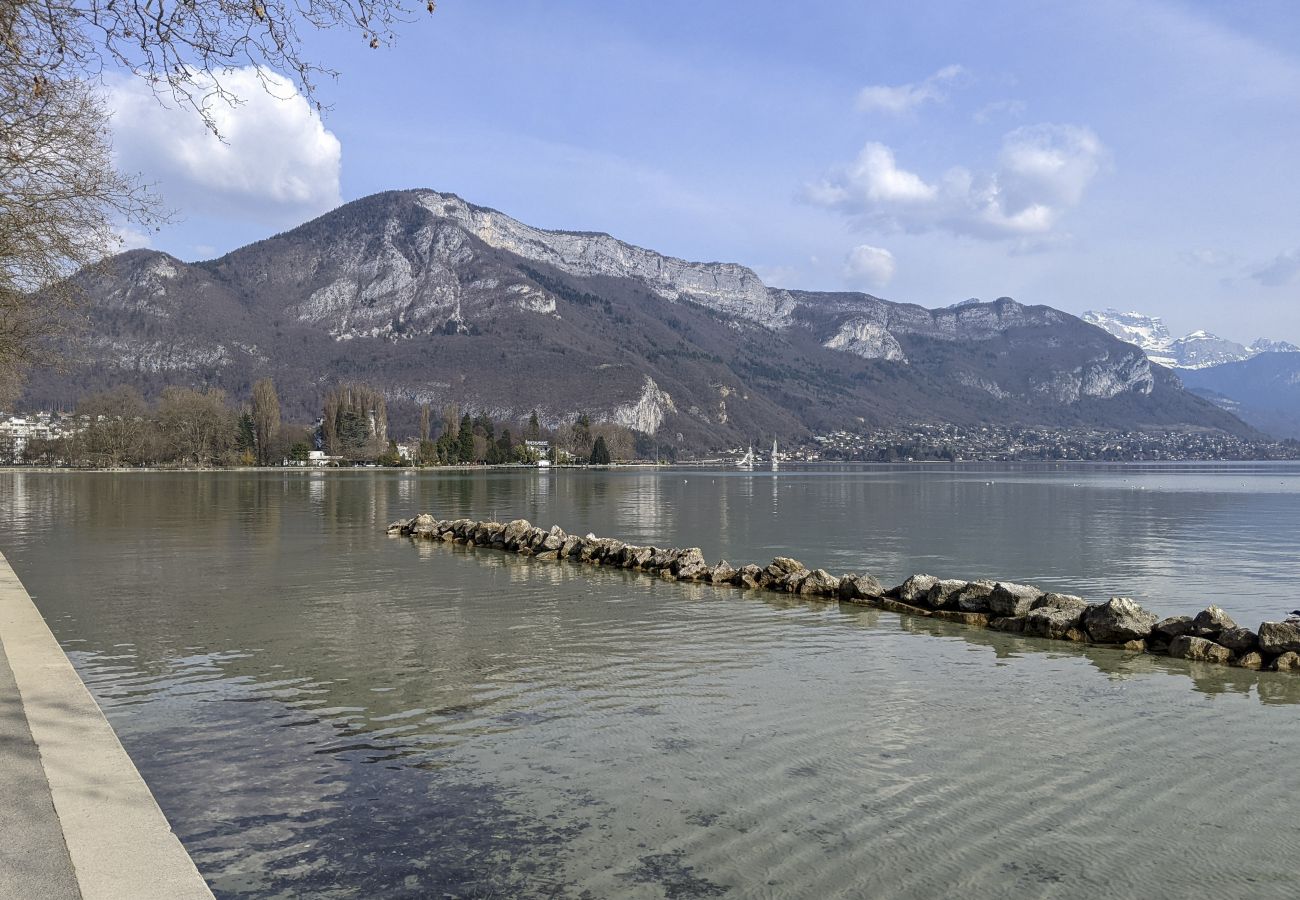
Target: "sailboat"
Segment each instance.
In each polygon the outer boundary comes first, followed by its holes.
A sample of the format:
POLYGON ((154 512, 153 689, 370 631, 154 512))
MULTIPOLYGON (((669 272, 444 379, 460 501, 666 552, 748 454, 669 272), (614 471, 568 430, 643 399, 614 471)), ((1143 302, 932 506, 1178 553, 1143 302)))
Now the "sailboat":
POLYGON ((779 469, 779 459, 777 441, 774 439, 771 452, 771 468, 774 472, 779 469))
POLYGON ((742 458, 737 461, 736 466, 742 469, 752 470, 754 466, 754 457, 752 445, 747 450, 746 454, 742 458))

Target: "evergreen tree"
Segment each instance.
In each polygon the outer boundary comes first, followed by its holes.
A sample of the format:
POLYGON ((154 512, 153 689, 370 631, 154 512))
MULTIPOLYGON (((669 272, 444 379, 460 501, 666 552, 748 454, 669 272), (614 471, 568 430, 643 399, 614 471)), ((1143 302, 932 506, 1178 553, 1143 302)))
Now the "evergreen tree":
POLYGON ((604 436, 598 436, 592 448, 590 459, 591 465, 609 465, 611 461, 611 457, 604 436))
POLYGON ((530 416, 525 435, 526 440, 539 440, 541 433, 540 423, 537 411, 533 410, 530 416))
POLYGON ((458 460, 463 463, 475 463, 473 423, 469 414, 465 413, 461 421, 458 434, 458 460))

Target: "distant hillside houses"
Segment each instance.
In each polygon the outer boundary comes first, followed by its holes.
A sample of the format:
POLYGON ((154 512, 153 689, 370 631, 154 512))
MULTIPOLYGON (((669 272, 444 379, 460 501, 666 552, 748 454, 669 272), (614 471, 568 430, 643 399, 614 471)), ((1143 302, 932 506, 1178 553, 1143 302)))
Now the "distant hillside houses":
POLYGON ((33 440, 54 440, 76 432, 82 426, 74 416, 61 416, 47 410, 28 414, 0 414, 0 464, 13 464, 21 461, 24 450, 33 440))

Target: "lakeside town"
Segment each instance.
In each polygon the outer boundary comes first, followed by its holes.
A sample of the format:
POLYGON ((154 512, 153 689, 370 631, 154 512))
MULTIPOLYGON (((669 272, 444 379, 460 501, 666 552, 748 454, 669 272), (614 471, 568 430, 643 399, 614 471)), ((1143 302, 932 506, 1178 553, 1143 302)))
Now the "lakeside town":
POLYGON ((250 403, 236 408, 221 391, 168 388, 154 405, 130 388, 119 388, 87 398, 73 411, 0 412, 0 465, 79 468, 287 466, 291 467, 516 465, 521 466, 638 464, 763 465, 802 463, 1237 461, 1300 460, 1300 441, 1255 441, 1208 429, 1152 431, 1010 425, 905 424, 813 435, 811 440, 779 449, 776 443, 690 455, 623 426, 594 422, 583 414, 555 429, 543 426, 535 411, 525 423, 501 422, 448 405, 436 418, 429 406, 421 408, 418 433, 399 439, 390 434, 384 397, 366 386, 344 385, 327 394, 322 416, 312 425, 282 424, 274 386, 266 379, 255 386, 250 403))

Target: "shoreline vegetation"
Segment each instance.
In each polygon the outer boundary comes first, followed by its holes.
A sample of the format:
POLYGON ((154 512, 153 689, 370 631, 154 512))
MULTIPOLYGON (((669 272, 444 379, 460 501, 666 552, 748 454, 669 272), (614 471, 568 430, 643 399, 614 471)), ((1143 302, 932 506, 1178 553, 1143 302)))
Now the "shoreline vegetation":
POLYGON ((543 560, 565 561, 637 571, 666 580, 796 595, 811 600, 837 601, 1025 636, 1112 648, 1132 654, 1151 654, 1258 671, 1300 672, 1300 619, 1261 623, 1257 630, 1241 627, 1220 607, 1210 606, 1194 615, 1158 617, 1127 597, 1112 597, 1103 603, 1091 603, 1078 596, 1045 591, 1030 585, 987 580, 969 581, 916 574, 888 590, 871 574, 834 575, 823 569, 810 570, 794 558, 776 557, 766 566, 748 564, 737 567, 724 560, 710 566, 699 548, 666 548, 632 545, 613 538, 570 535, 556 524, 545 530, 522 518, 503 523, 468 519, 440 520, 427 512, 394 522, 385 527, 388 535, 500 550, 543 560))

